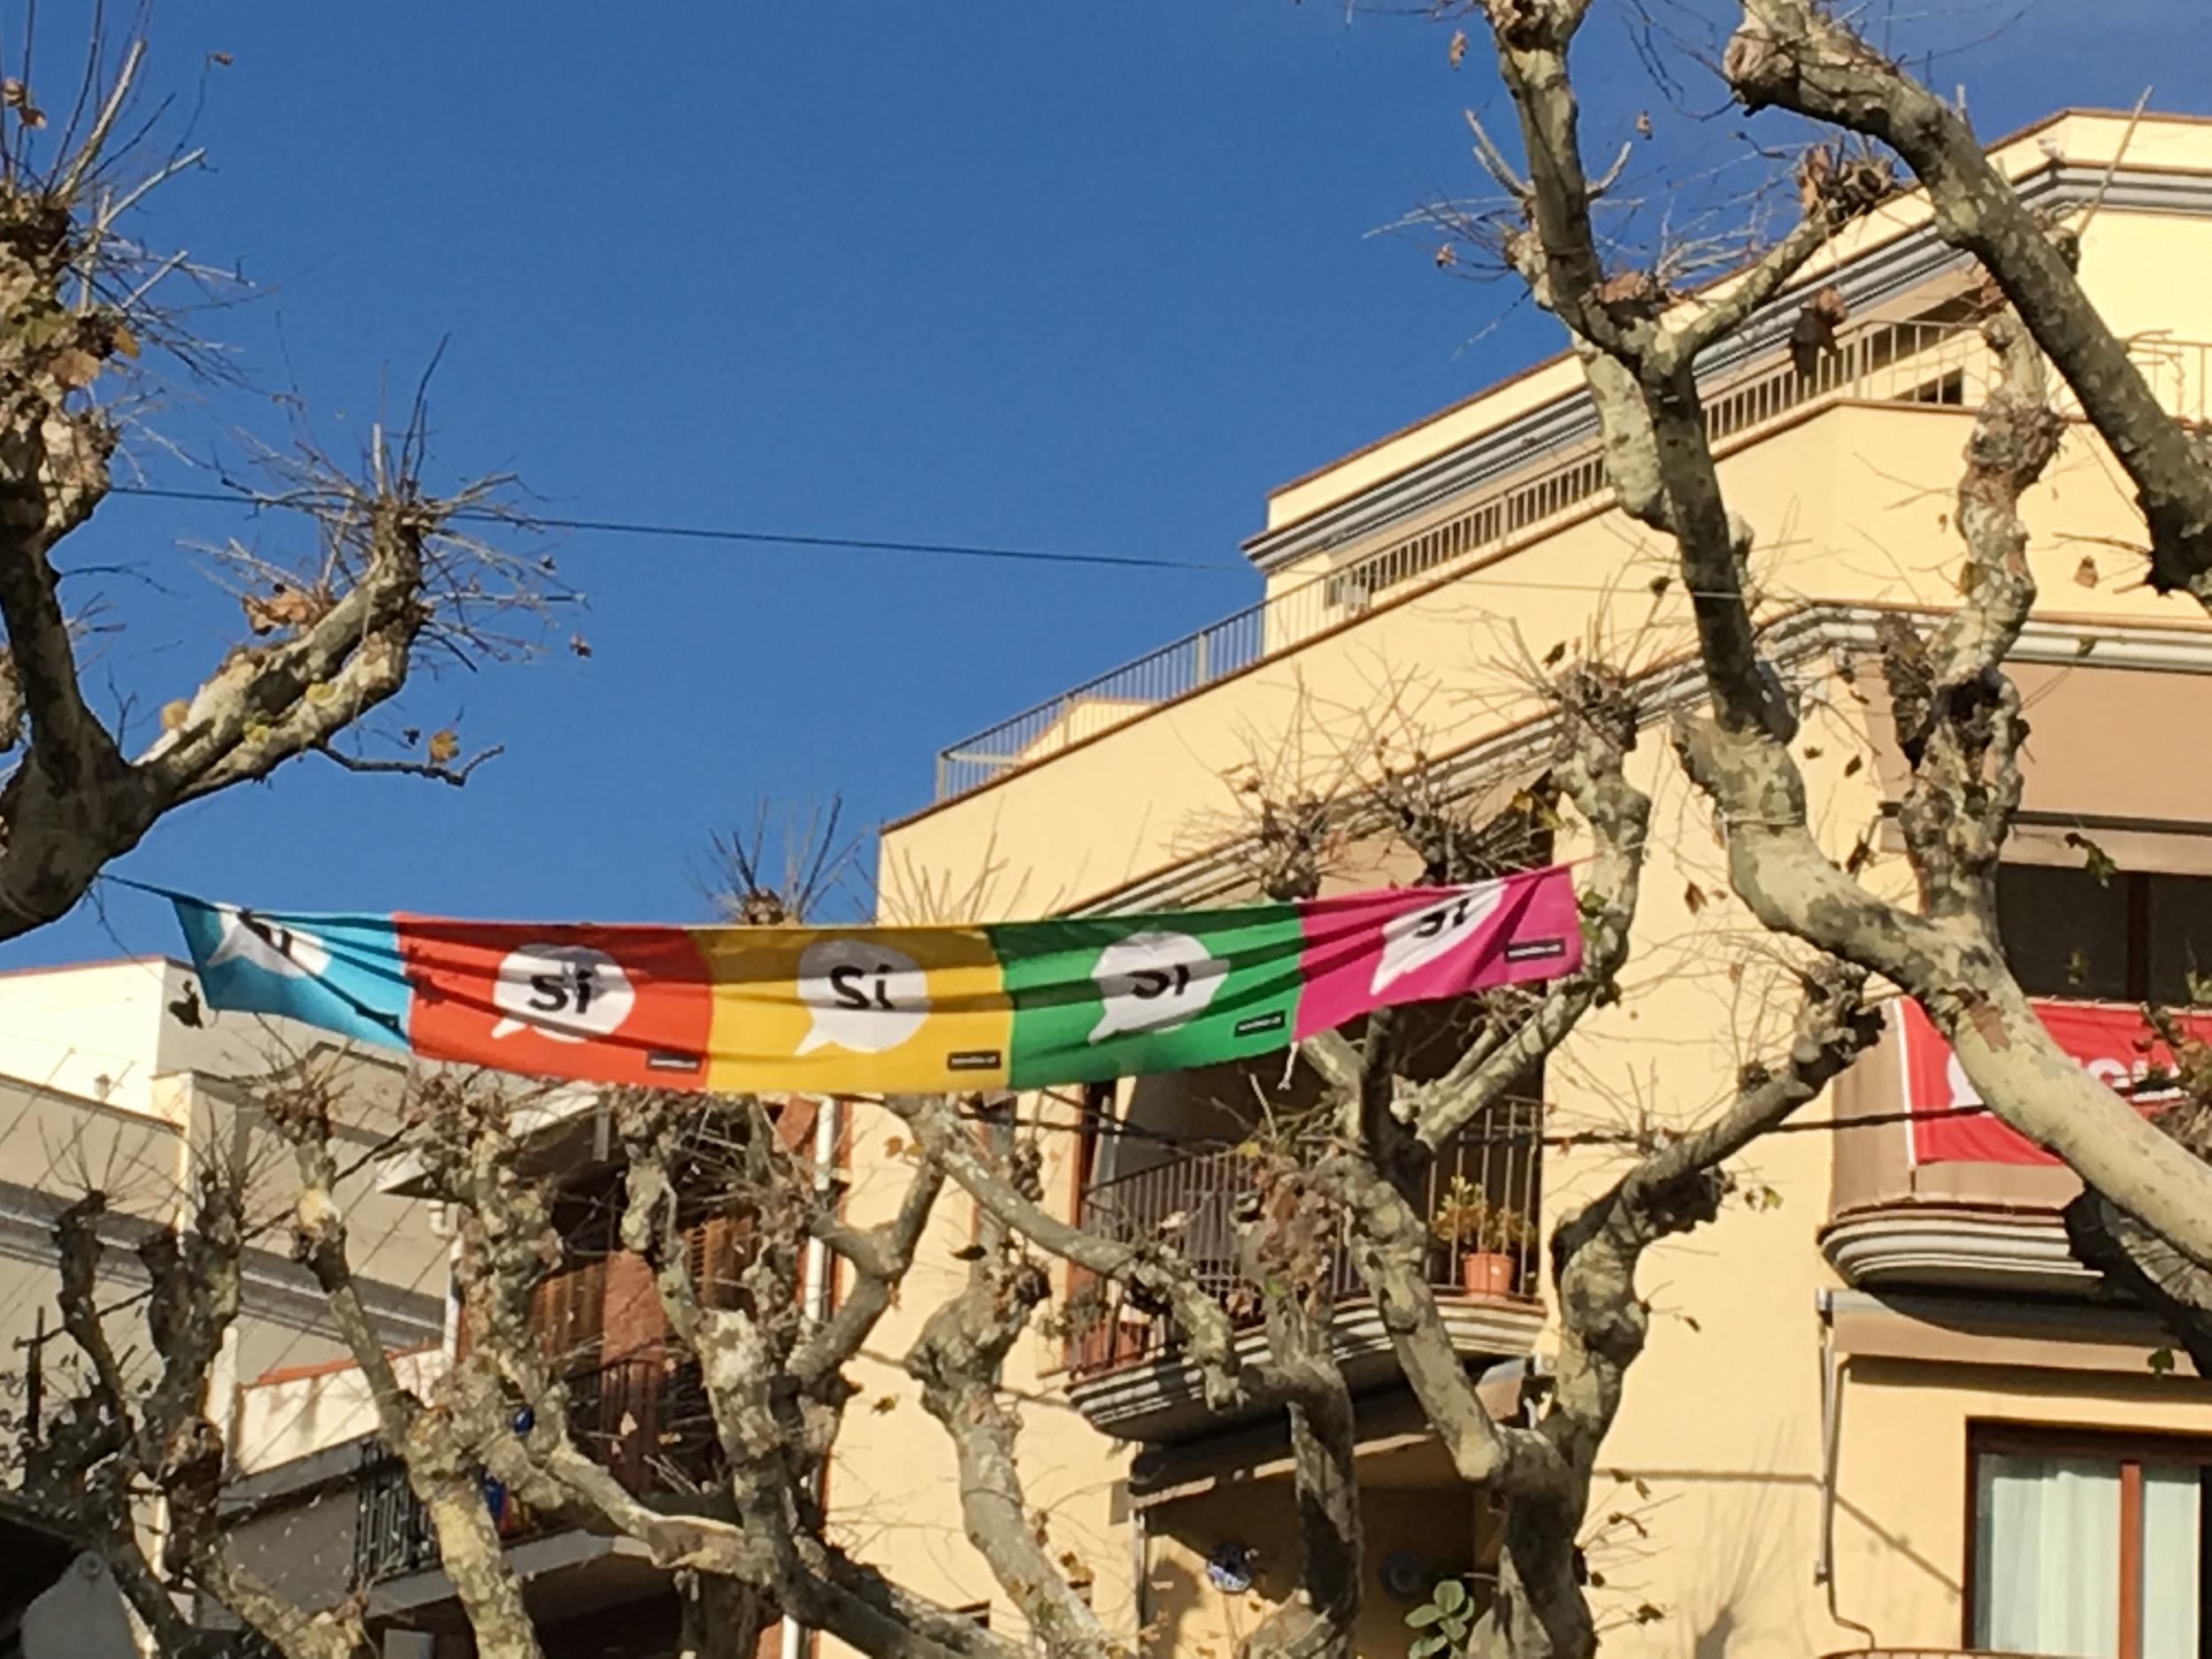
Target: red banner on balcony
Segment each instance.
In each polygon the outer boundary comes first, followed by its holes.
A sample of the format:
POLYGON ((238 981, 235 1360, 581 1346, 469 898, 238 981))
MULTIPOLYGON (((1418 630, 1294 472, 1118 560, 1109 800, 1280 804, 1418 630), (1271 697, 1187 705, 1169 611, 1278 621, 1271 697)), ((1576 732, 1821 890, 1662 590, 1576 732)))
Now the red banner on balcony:
MULTIPOLYGON (((1891 1004, 1891 1018, 1898 1022, 1907 1110, 1938 1115, 1915 1118, 1909 1122, 1909 1144, 1913 1163, 1977 1162, 2015 1164, 2056 1164, 2059 1161, 1986 1111, 1953 1051, 1916 1001, 1901 997, 1891 1004)), ((2139 1009, 2130 1005, 2039 1001, 2033 1007, 2057 1043, 2092 1074, 2130 1098, 2139 1110, 2154 1113, 2173 1099, 2171 1091, 2138 1092, 2140 1080, 2170 1064, 2170 1052, 2153 1034, 2139 1009)), ((2184 1022, 2192 1033, 2212 1041, 2212 1017, 2200 1017, 2184 1022)))

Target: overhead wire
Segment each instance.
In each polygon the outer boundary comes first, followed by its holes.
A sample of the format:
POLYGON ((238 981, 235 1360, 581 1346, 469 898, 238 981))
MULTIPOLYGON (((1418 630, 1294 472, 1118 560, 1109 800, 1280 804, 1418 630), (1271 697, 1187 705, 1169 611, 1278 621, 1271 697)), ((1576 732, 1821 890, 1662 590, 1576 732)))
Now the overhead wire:
MULTIPOLYGON (((1257 1127, 1240 1134, 1174 1133, 1095 1116, 1081 1122, 1061 1122, 1039 1117, 1025 1118, 980 1108, 955 1110, 962 1120, 1042 1132, 1082 1134, 1143 1141, 1164 1145, 1204 1146, 1225 1150, 1254 1140, 1257 1127)), ((1818 1133, 1992 1115, 1985 1103, 1965 1104, 1781 1124, 1763 1131, 1763 1134, 1818 1133)), ((1573 1131, 1532 1135, 1525 1132, 1455 1136, 1455 1145, 1540 1146, 1565 1148, 1597 1145, 1640 1145, 1647 1138, 1624 1131, 1573 1131)), ((1510 1104, 1541 1106, 1544 1102, 1517 1096, 1510 1104)), ((2134 1097, 2136 1088, 2115 1089, 2124 1097, 2134 1097)), ((2168 1081, 2157 1092, 2169 1092, 2173 1086, 2168 1081)))
MULTIPOLYGON (((541 530, 765 547, 796 547, 1064 565, 1234 574, 1250 573, 1249 564, 1132 554, 1095 553, 1024 546, 837 535, 820 533, 597 518, 543 517, 463 509, 447 515, 454 522, 541 530)), ((112 495, 222 506, 250 512, 283 510, 287 503, 242 492, 115 484, 107 492, 112 495)), ((1580 582, 1502 576, 1480 569, 1450 578, 1455 583, 1518 591, 1584 593, 1610 596, 1626 591, 1617 582, 1580 582)), ((1646 586, 1654 599, 1677 595, 1689 598, 1736 596, 1691 588, 1671 572, 1663 572, 1646 586)))
MULTIPOLYGON (((835 535, 815 532, 781 532, 753 528, 619 519, 550 517, 461 509, 446 515, 454 521, 532 529, 749 545, 802 547, 1058 565, 1239 573, 1250 568, 1245 565, 1130 554, 1111 554, 975 543, 835 535)), ((111 487, 110 494, 142 498, 220 505, 248 511, 278 509, 284 504, 237 492, 118 484, 111 487)))

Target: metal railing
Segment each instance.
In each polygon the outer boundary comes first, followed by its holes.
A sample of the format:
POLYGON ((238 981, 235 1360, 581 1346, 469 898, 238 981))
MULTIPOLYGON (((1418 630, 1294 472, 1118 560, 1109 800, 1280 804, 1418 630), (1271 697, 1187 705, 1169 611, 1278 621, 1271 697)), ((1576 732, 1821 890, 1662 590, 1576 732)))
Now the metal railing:
MULTIPOLYGON (((696 1360, 674 1350, 655 1347, 566 1377, 570 1431, 580 1449, 640 1497, 699 1486, 713 1479, 718 1448, 696 1360)), ((404 1465, 373 1438, 362 1443, 363 1464, 356 1483, 354 1581, 365 1586, 439 1565, 439 1553, 426 1509, 408 1484, 404 1465)), ((549 1530, 548 1522, 488 1482, 485 1494, 503 1538, 512 1542, 549 1530)))
POLYGON ((2181 420, 2201 427, 2212 422, 2212 342, 2177 340, 2156 334, 2139 335, 2129 342, 2129 352, 2163 407, 2181 420))
POLYGON ((696 1360, 678 1349, 656 1348, 621 1358, 570 1380, 571 1432, 586 1455, 614 1473, 627 1489, 639 1495, 697 1486, 711 1479, 718 1450, 711 1413, 696 1360))
MULTIPOLYGON (((1018 712, 939 752, 934 798, 950 800, 1146 710, 1191 693, 1359 615, 1388 591, 1505 544, 1587 506, 1609 492, 1599 443, 1589 436, 1546 453, 1532 471, 1489 490, 1457 513, 1324 575, 1270 597, 1018 712)), ((1867 325, 1842 335, 1803 366, 1791 357, 1764 360, 1706 390, 1703 413, 1709 438, 1717 445, 1825 400, 1961 407, 1978 407, 1993 378, 1994 359, 1977 329, 1953 322, 1906 321, 1867 325)), ((2212 345, 2150 336, 2130 347, 2166 406, 2185 419, 2207 419, 2212 345)))
MULTIPOLYGON (((1426 1271, 1432 1286, 1448 1294, 1532 1300, 1539 1293, 1542 1105, 1537 1101, 1516 1101, 1494 1108, 1437 1155, 1411 1200, 1433 1224, 1456 1206, 1463 1217, 1509 1216, 1513 1221, 1486 1228, 1434 1226, 1426 1271)), ((1208 1294, 1223 1305, 1239 1328, 1256 1325, 1263 1319, 1263 1291, 1248 1279, 1239 1265, 1237 1230, 1240 1206, 1256 1191, 1256 1161, 1234 1148, 1173 1161, 1092 1186, 1080 1206, 1084 1226, 1121 1241, 1171 1238, 1208 1294)), ((1118 1286, 1089 1281, 1071 1294, 1066 1361, 1074 1377, 1087 1377, 1171 1352, 1182 1336, 1172 1314, 1129 1301, 1118 1286)), ((1348 1251, 1338 1248, 1330 1256, 1328 1286, 1336 1302, 1356 1302, 1368 1294, 1348 1251)))
POLYGON ((353 1578, 356 1586, 370 1585, 437 1566, 440 1554, 426 1508, 409 1486, 404 1465, 373 1438, 362 1443, 362 1468, 357 1479, 353 1578))

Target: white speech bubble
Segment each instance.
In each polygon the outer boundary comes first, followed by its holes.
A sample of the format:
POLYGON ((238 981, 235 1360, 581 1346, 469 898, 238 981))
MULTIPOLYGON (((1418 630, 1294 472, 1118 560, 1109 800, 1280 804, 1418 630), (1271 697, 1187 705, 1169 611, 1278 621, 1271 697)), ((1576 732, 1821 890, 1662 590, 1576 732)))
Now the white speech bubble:
POLYGON ((812 1023, 795 1051, 803 1056, 827 1044, 862 1053, 880 1053, 901 1045, 913 1036, 931 1010, 926 974, 913 959, 897 949, 862 939, 828 939, 808 946, 801 955, 797 978, 798 999, 811 1010, 812 1023))
POLYGON ((525 1030, 534 1030, 557 1041, 577 1042, 610 1036, 626 1022, 635 1004, 635 990, 622 966, 603 951, 584 945, 535 943, 511 951, 502 961, 493 987, 493 1002, 502 1015, 490 1033, 495 1041, 525 1030))
POLYGON ((1161 931, 1131 933, 1102 949, 1091 972, 1103 1002, 1102 1017, 1087 1040, 1094 1044, 1115 1033, 1163 1029, 1179 1025, 1205 1011, 1230 971, 1227 961, 1212 956, 1203 941, 1186 933, 1161 931))
POLYGON ((1440 959, 1474 937, 1502 902, 1506 884, 1501 879, 1459 888, 1431 905, 1402 914, 1386 922, 1381 930, 1382 946, 1370 992, 1378 995, 1399 979, 1440 959))
POLYGON ((1945 1083, 1948 1092, 1947 1108, 1955 1110, 1979 1106, 1983 1103, 1978 1092, 1967 1076, 1962 1062, 1954 1051, 1947 1058, 1945 1083))
POLYGON ((218 906, 221 930, 218 943, 207 961, 211 968, 235 959, 262 971, 288 977, 319 977, 330 964, 330 954, 326 945, 313 934, 283 926, 250 911, 230 906, 218 906))

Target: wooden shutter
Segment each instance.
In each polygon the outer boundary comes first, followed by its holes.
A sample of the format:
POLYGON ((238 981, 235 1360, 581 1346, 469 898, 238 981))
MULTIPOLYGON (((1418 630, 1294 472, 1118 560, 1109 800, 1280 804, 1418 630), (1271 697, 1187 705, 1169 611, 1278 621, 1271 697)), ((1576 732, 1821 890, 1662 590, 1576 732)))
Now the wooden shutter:
POLYGON ((685 1229, 687 1268, 702 1304, 711 1309, 736 1309, 745 1305, 745 1294, 741 1279, 756 1247, 754 1218, 747 1213, 723 1212, 704 1217, 685 1229))
POLYGON ((532 1323, 539 1335, 544 1354, 557 1371, 566 1374, 594 1368, 599 1362, 603 1331, 606 1279, 605 1257, 602 1256, 570 1265, 541 1280, 533 1290, 532 1323))

